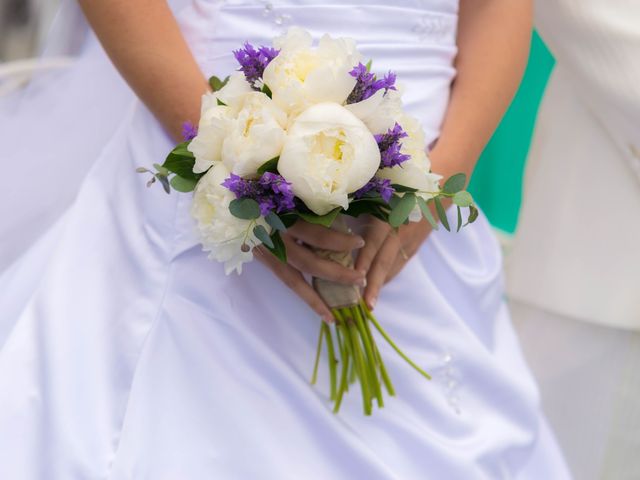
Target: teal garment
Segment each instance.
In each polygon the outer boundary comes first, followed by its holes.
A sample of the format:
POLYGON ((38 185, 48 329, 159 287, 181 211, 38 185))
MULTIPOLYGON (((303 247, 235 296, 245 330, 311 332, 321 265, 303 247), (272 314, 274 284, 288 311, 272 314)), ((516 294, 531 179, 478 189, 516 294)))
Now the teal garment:
POLYGON ((510 233, 515 231, 521 199, 522 180, 524 167, 530 144, 538 108, 550 73, 554 64, 554 59, 538 35, 534 32, 528 65, 521 85, 511 105, 498 128, 482 154, 472 177, 469 188, 475 199, 487 216, 494 227, 510 233))

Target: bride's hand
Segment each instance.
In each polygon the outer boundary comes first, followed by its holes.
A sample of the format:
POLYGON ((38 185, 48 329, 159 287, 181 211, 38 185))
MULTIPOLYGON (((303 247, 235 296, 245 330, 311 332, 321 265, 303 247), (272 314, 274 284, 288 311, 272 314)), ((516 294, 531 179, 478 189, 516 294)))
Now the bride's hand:
POLYGON ((371 217, 363 233, 366 244, 359 253, 355 266, 356 270, 367 272, 367 284, 364 294, 364 298, 369 308, 374 309, 381 287, 398 274, 408 261, 417 251, 420 246, 431 231, 431 226, 424 219, 419 222, 412 222, 399 228, 397 233, 387 224, 377 219, 371 217))
POLYGON ((321 278, 341 283, 365 286, 365 272, 345 267, 335 262, 318 256, 309 246, 329 250, 342 252, 355 250, 363 247, 365 243, 361 236, 338 232, 318 225, 314 225, 303 221, 298 221, 285 232, 282 236, 287 252, 287 265, 281 262, 262 246, 256 249, 256 258, 269 268, 290 288, 312 308, 324 321, 331 322, 333 317, 329 309, 319 295, 306 280, 303 275, 305 273, 321 278))

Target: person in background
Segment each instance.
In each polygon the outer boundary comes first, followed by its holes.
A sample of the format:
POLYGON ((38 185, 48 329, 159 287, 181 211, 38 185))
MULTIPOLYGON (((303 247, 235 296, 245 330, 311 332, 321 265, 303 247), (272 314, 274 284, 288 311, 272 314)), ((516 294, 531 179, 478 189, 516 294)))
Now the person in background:
POLYGON ((557 60, 542 103, 526 174, 524 194, 518 229, 507 265, 507 290, 512 301, 513 316, 531 367, 540 384, 543 404, 576 479, 640 479, 640 324, 640 89, 640 3, 636 0, 537 0, 535 17, 537 29, 557 60))

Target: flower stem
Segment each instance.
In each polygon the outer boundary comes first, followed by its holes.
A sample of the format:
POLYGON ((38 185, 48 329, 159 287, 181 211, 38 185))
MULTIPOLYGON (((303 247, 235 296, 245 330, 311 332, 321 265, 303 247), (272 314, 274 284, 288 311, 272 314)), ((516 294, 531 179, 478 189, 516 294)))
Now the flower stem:
POLYGON ((335 355, 334 345, 332 336, 330 328, 327 323, 323 323, 323 328, 325 333, 325 337, 327 342, 327 348, 329 360, 330 386, 330 399, 334 400, 336 395, 337 377, 336 365, 337 361, 335 355))
POLYGON ((367 368, 366 369, 369 375, 370 385, 373 394, 376 398, 379 407, 383 407, 384 405, 380 384, 377 372, 377 364, 371 343, 364 326, 363 312, 360 306, 354 306, 351 310, 355 320, 357 328, 363 343, 367 359, 367 368))
POLYGON ((365 303, 362 300, 361 304, 366 313, 368 318, 373 324, 378 331, 395 351, 410 365, 417 371, 427 379, 431 381, 431 376, 422 369, 416 364, 401 350, 397 346, 382 327, 371 313, 365 303))
POLYGON ((354 359, 358 376, 360 380, 363 404, 365 415, 371 415, 372 410, 371 399, 371 394, 365 359, 359 342, 358 333, 357 329, 352 318, 347 318, 347 328, 349 329, 350 337, 352 344, 352 349, 354 353, 354 359))
POLYGON ((321 323, 321 326, 318 337, 316 353, 312 377, 310 382, 314 386, 317 380, 317 376, 322 345, 322 342, 324 330, 321 323))

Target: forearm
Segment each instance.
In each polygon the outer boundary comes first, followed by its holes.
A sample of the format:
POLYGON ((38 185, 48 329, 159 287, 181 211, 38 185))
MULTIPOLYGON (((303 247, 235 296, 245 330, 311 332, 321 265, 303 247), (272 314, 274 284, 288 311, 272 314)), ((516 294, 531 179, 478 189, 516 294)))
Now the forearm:
POLYGON ((458 172, 465 172, 469 177, 482 151, 508 106, 520 82, 527 60, 531 35, 531 0, 460 0, 458 36, 457 42, 459 51, 456 61, 457 75, 452 88, 450 101, 438 142, 431 154, 432 170, 447 177, 458 172))
POLYGON ((193 57, 165 0, 137 0, 133 2, 126 0, 78 0, 84 13, 108 55, 121 74, 136 93, 174 138, 179 138, 182 123, 187 120, 198 122, 201 96, 208 88, 207 81, 193 57))

